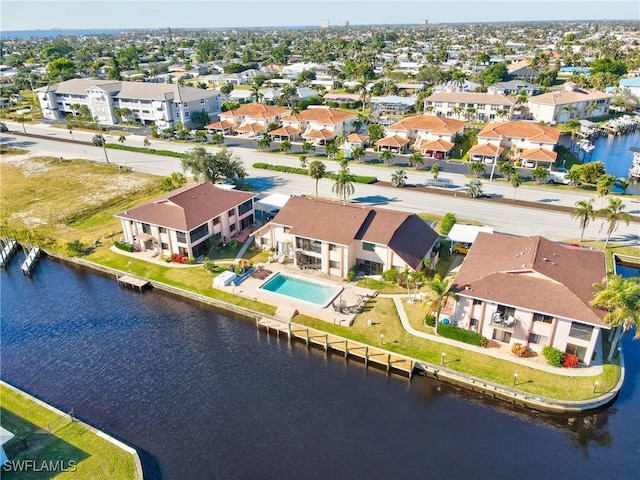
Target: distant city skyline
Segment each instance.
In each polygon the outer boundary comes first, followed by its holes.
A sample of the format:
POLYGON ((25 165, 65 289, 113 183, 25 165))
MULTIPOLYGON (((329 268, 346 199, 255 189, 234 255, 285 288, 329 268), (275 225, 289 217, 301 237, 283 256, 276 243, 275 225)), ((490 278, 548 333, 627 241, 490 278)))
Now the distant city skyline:
POLYGON ((335 0, 314 1, 310 0, 225 1, 181 0, 139 0, 127 1, 81 0, 0 0, 1 26, 2 31, 62 29, 122 29, 264 27, 319 26, 322 19, 327 20, 331 26, 347 21, 352 25, 417 24, 425 18, 430 23, 461 23, 543 21, 621 20, 640 20, 640 5, 639 1, 615 0, 497 0, 487 1, 465 0, 405 0, 397 2, 377 0, 350 0, 346 2, 335 0))

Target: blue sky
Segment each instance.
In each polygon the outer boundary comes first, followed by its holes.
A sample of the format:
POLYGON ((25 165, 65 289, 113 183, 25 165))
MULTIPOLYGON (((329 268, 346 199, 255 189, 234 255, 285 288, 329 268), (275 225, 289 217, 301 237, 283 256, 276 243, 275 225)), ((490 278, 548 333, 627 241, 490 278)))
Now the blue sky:
POLYGON ((0 0, 0 28, 4 31, 59 28, 75 29, 126 28, 199 28, 319 25, 321 19, 329 19, 332 26, 344 19, 354 25, 369 24, 417 23, 424 18, 433 23, 450 22, 480 22, 546 20, 640 20, 640 1, 619 0, 442 0, 351 0, 347 1, 331 0, 316 1, 308 0, 268 0, 264 1, 234 0, 138 0, 120 1, 98 0, 38 0, 0 0))

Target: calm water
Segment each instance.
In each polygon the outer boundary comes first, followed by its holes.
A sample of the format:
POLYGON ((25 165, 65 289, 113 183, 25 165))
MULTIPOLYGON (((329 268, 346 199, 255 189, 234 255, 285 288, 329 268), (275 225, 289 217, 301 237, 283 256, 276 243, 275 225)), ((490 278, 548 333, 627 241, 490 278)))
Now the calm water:
POLYGON ((371 479, 449 479, 636 478, 640 465, 640 412, 639 345, 624 339, 629 374, 624 389, 614 406, 589 416, 545 416, 513 409, 501 403, 494 405, 480 397, 419 377, 410 382, 313 349, 258 333, 254 324, 156 291, 140 294, 118 287, 114 279, 46 259, 39 264, 32 279, 23 277, 16 262, 0 274, 2 302, 2 378, 66 411, 73 409, 76 415, 138 448, 147 479, 324 479, 328 478, 371 479))

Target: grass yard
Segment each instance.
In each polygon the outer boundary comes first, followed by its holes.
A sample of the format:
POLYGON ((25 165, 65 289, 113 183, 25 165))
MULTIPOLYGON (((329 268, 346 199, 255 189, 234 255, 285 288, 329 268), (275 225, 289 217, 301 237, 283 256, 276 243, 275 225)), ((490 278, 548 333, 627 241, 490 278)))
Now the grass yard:
POLYGON ((412 336, 404 330, 391 299, 377 297, 368 302, 363 312, 359 314, 351 327, 335 326, 324 321, 298 315, 293 320, 298 323, 374 346, 380 346, 380 334, 384 334, 384 347, 390 351, 436 364, 441 364, 441 353, 446 352, 446 368, 508 386, 513 386, 513 372, 519 373, 517 388, 538 396, 567 400, 583 400, 593 398, 613 388, 617 382, 620 374, 619 366, 606 364, 601 375, 586 377, 569 377, 548 373, 456 347, 412 336), (600 386, 597 395, 593 391, 594 381, 598 381, 600 386), (367 326, 369 318, 373 323, 372 327, 367 326))
POLYGON ((1 422, 2 426, 15 434, 14 438, 4 445, 5 451, 11 461, 32 460, 41 465, 43 461, 52 462, 60 461, 67 468, 72 461, 76 466, 76 471, 57 474, 53 476, 51 472, 45 471, 2 472, 2 478, 6 480, 17 479, 23 480, 56 478, 57 479, 136 479, 135 465, 133 456, 95 434, 76 422, 72 422, 68 416, 61 416, 41 406, 2 384, 0 388, 1 422))

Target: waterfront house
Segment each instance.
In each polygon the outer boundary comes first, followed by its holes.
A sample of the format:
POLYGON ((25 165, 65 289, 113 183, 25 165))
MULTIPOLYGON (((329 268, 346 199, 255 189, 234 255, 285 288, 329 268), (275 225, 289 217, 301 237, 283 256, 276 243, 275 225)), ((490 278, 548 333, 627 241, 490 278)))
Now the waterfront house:
POLYGON ((413 142, 412 148, 423 153, 427 157, 443 158, 455 146, 455 137, 463 133, 465 125, 464 121, 430 115, 418 115, 405 118, 385 128, 387 136, 376 143, 380 149, 388 148, 396 150, 404 150, 409 143, 413 142))
POLYGON ((527 237, 514 237, 497 234, 479 233, 468 253, 451 287, 457 295, 450 321, 456 326, 478 332, 502 346, 519 343, 538 353, 547 345, 577 356, 583 364, 588 365, 595 359, 602 360, 601 331, 610 329, 603 319, 607 311, 591 307, 589 303, 595 293, 594 284, 602 282, 606 275, 605 252, 557 244, 539 236, 527 237))
POLYGON ((499 157, 506 150, 510 150, 510 158, 521 161, 527 166, 532 167, 540 165, 548 167, 556 161, 557 153, 553 150, 559 141, 560 133, 558 128, 530 122, 518 121, 488 123, 477 135, 478 143, 470 148, 469 153, 471 160, 489 162, 499 157))
POLYGON ((161 196, 151 201, 115 215, 121 220, 125 242, 133 245, 141 252, 149 251, 151 255, 166 255, 179 254, 185 257, 197 257, 206 253, 206 239, 218 235, 220 241, 227 242, 234 236, 254 223, 254 210, 253 201, 255 194, 225 188, 207 182, 186 186, 161 196))
POLYGON ((292 197, 280 211, 273 220, 255 232, 256 245, 263 249, 274 249, 278 254, 291 256, 298 267, 318 269, 327 274, 346 278, 350 269, 355 268, 360 272, 370 275, 380 275, 383 271, 394 268, 401 270, 408 268, 413 271, 422 269, 426 258, 430 259, 432 266, 437 262, 437 252, 438 234, 417 215, 403 212, 302 197, 292 197))
POLYGON ((433 113, 439 117, 475 120, 476 119, 483 122, 499 120, 500 119, 506 120, 514 118, 514 111, 516 102, 515 98, 495 93, 455 92, 437 92, 424 99, 425 105, 424 111, 427 113, 433 113))
POLYGON ((212 90, 206 90, 174 84, 88 79, 72 79, 56 84, 50 85, 36 89, 44 119, 58 120, 79 113, 74 110, 77 104, 89 108, 90 116, 103 125, 114 125, 123 120, 120 111, 128 111, 127 117, 136 119, 145 124, 155 124, 159 129, 174 128, 177 121, 189 126, 191 114, 203 110, 211 117, 221 112, 221 101, 219 92, 212 90))
POLYGON ((342 111, 337 109, 324 107, 311 107, 301 112, 282 119, 282 127, 269 132, 272 135, 281 137, 286 136, 292 137, 297 134, 307 141, 316 144, 324 144, 340 135, 346 136, 353 131, 353 123, 357 116, 356 114, 342 111))
POLYGON ((252 138, 267 132, 269 126, 273 124, 277 124, 281 121, 282 117, 287 115, 292 111, 288 108, 262 104, 258 103, 250 103, 252 104, 243 105, 236 109, 223 112, 219 115, 220 121, 204 126, 211 133, 220 133, 227 134, 233 132, 252 138))
POLYGON ((538 122, 544 122, 553 125, 559 123, 564 123, 572 119, 582 119, 605 115, 609 109, 613 95, 595 90, 588 90, 577 88, 573 82, 566 82, 564 90, 550 92, 530 98, 528 102, 529 112, 533 119, 538 122))

